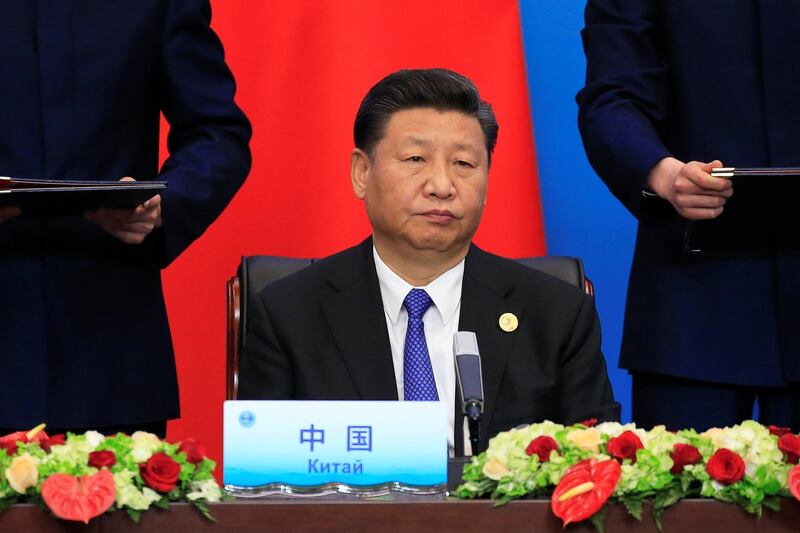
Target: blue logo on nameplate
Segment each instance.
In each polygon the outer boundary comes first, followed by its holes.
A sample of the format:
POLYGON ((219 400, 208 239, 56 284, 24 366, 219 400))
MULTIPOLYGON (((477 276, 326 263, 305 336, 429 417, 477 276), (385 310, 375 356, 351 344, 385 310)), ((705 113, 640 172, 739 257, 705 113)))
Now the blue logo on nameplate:
POLYGON ((245 410, 240 413, 238 420, 242 427, 247 428, 252 427, 255 422, 255 417, 253 413, 249 410, 245 410))
POLYGON ((224 484, 230 488, 245 490, 279 486, 309 488, 332 484, 340 484, 356 487, 383 486, 393 484, 410 487, 432 487, 446 484, 447 456, 447 425, 446 408, 442 402, 339 401, 226 401, 224 407, 224 484))

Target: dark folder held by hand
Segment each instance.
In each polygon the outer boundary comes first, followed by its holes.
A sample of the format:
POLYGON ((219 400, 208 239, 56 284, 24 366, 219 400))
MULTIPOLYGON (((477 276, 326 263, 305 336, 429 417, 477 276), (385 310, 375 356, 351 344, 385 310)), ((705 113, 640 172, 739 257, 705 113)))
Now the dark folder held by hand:
POLYGON ((0 207, 19 207, 24 215, 72 215, 99 208, 133 209, 166 189, 166 181, 93 181, 47 180, 5 177, 0 176, 0 207))
POLYGON ((719 168, 712 171, 711 176, 733 180, 733 195, 726 203, 720 216, 714 219, 694 221, 687 224, 683 242, 684 252, 691 254, 728 254, 759 253, 783 250, 800 250, 800 233, 797 212, 800 207, 800 168, 719 168))

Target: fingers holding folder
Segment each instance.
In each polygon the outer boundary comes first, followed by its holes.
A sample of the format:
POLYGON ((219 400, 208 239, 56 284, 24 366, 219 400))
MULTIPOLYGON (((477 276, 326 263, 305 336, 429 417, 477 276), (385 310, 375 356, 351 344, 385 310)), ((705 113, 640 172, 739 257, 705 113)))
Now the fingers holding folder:
POLYGON ((686 164, 672 157, 668 157, 663 159, 652 169, 648 178, 647 184, 656 194, 670 202, 678 213, 683 217, 690 220, 696 220, 716 218, 722 213, 726 202, 733 194, 732 180, 710 175, 713 168, 723 167, 719 160, 707 163, 693 161, 686 164))
MULTIPOLYGON (((162 222, 161 211, 161 198, 159 194, 133 209, 101 208, 85 212, 83 217, 95 223, 111 235, 129 244, 139 244, 156 228, 160 227, 162 222)), ((124 177, 119 181, 136 181, 130 177, 124 177)))

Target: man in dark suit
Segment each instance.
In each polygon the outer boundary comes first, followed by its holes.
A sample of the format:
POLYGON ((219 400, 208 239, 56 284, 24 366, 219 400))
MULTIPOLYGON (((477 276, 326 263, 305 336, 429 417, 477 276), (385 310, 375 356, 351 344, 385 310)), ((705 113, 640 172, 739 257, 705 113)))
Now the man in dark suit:
POLYGON ((800 378, 800 256, 796 253, 767 253, 732 256, 688 257, 681 252, 681 239, 689 221, 723 216, 727 200, 736 197, 731 181, 709 175, 713 167, 774 167, 800 165, 800 101, 798 97, 800 44, 796 36, 800 3, 790 0, 706 0, 702 2, 643 0, 589 0, 586 10, 586 26, 582 33, 587 59, 587 83, 578 95, 580 129, 590 162, 610 189, 640 222, 630 277, 620 364, 633 374, 633 419, 640 425, 666 424, 670 428, 732 425, 751 416, 757 398, 763 423, 800 428, 800 394, 795 384, 800 378))
POLYGON ((490 436, 520 424, 546 419, 569 423, 591 418, 616 419, 618 415, 600 348, 600 331, 592 297, 556 279, 481 250, 471 243, 485 205, 489 164, 498 130, 494 114, 470 80, 450 70, 401 70, 380 81, 365 97, 356 117, 351 175, 355 195, 364 201, 373 232, 368 240, 267 287, 251 305, 248 337, 242 358, 239 393, 240 399, 323 399, 444 400, 450 409, 451 444, 461 452, 461 418, 455 416, 455 384, 452 347, 453 334, 460 329, 476 332, 482 358, 486 405, 481 440, 484 447, 490 436))
POLYGON ((250 166, 248 121, 234 103, 234 81, 224 61, 221 44, 209 26, 210 8, 208 0, 154 0, 120 1, 0 0, 0 80, 0 174, 18 177, 69 180, 165 179, 167 190, 134 210, 103 209, 64 216, 33 215, 11 208, 0 210, 0 366, 5 377, 0 393, 0 431, 47 423, 50 429, 147 429, 164 434, 167 419, 179 416, 177 378, 159 271, 172 261, 213 222, 242 183, 250 166), (169 156, 159 173, 158 156, 160 111, 170 124, 169 156))

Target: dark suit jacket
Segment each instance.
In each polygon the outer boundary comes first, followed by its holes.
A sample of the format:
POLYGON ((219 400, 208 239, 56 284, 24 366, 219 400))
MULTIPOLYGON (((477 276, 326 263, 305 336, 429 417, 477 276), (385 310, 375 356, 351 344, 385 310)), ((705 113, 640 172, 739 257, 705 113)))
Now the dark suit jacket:
POLYGON ((160 269, 182 252, 219 214, 241 184, 249 168, 249 123, 233 102, 235 88, 219 41, 209 27, 210 8, 207 0, 0 0, 0 109, 0 175, 34 178, 115 180, 128 175, 140 180, 158 178, 169 182, 162 203, 163 227, 150 235, 142 245, 126 245, 80 217, 20 217, 0 224, 0 367, 5 378, 0 391, 0 427, 30 427, 44 421, 52 427, 93 427, 162 420, 179 416, 176 372, 160 280, 160 269), (158 160, 160 110, 170 123, 170 156, 159 173, 158 160))
MULTIPOLYGON (((593 298, 551 276, 485 252, 473 245, 466 258, 458 330, 475 331, 481 353, 485 400, 485 411, 481 437, 484 447, 490 436, 520 424, 547 419, 568 424, 593 417, 605 420, 618 420, 619 404, 615 403, 600 348, 600 331, 593 298), (507 311, 519 318, 519 328, 512 332, 501 331, 497 319, 507 311)), ((360 245, 330 257, 266 287, 250 307, 248 338, 241 362, 239 399, 266 399, 397 400, 396 383, 384 311, 373 257, 371 238, 360 245)))
POLYGON ((583 38, 587 59, 586 87, 578 94, 580 130, 591 165, 628 210, 640 220, 629 284, 620 366, 633 370, 726 383, 775 387, 800 377, 800 255, 784 253, 733 257, 687 258, 680 253, 680 242, 687 223, 662 199, 643 200, 642 191, 649 171, 662 158, 670 155, 687 162, 721 160, 728 167, 800 166, 800 67, 800 42, 797 38, 800 3, 792 0, 670 0, 588 0, 583 38))

